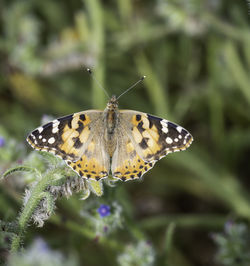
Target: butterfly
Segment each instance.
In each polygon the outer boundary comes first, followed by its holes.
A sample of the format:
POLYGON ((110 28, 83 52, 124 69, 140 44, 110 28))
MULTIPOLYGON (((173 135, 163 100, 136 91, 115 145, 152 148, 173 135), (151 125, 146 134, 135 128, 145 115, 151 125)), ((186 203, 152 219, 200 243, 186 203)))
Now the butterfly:
POLYGON ((109 177, 110 172, 114 179, 125 181, 141 178, 140 177, 153 167, 156 162, 170 153, 178 151, 184 150, 191 145, 193 138, 187 130, 180 126, 169 121, 146 113, 130 110, 118 110, 118 100, 116 96, 112 96, 109 101, 104 111, 98 110, 89 110, 76 113, 59 118, 51 122, 39 127, 30 133, 27 138, 28 143, 36 150, 50 152, 60 157, 81 177, 92 180, 98 180, 109 177))

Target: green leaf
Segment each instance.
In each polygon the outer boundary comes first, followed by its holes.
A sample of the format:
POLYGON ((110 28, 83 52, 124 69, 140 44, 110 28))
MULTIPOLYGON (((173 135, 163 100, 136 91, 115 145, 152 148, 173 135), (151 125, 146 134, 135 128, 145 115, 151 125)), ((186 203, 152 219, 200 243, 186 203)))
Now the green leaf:
POLYGON ((91 190, 93 192, 98 196, 102 196, 103 192, 103 185, 102 180, 98 181, 92 180, 88 180, 87 182, 88 186, 91 190))
POLYGON ((174 224, 176 223, 170 223, 167 229, 165 237, 165 245, 166 255, 166 259, 169 260, 169 258, 171 255, 171 251, 173 244, 173 237, 176 225, 174 224))

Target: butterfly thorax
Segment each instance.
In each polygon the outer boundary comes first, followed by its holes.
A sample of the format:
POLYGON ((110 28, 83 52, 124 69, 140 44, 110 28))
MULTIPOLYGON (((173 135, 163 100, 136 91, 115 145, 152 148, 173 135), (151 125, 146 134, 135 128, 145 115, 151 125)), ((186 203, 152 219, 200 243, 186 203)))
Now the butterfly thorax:
POLYGON ((105 136, 108 146, 109 154, 112 155, 116 146, 116 133, 117 123, 119 122, 119 118, 118 103, 116 96, 112 96, 108 103, 106 108, 104 111, 104 122, 106 125, 107 130, 105 136))

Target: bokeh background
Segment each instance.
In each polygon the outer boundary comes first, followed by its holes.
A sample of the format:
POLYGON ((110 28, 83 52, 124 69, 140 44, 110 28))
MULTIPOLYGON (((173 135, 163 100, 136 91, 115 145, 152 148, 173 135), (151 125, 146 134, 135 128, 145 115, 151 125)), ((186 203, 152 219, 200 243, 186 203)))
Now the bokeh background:
MULTIPOLYGON (((133 0, 88 0, 54 1, 16 0, 8 1, 2 0, 0 6, 0 174, 15 164, 21 164, 32 151, 25 142, 27 134, 46 120, 93 108, 104 109, 108 99, 85 69, 92 68, 96 78, 110 94, 118 95, 145 74, 146 79, 119 100, 119 108, 137 110, 153 114, 175 122, 188 129, 195 139, 190 148, 184 152, 171 154, 157 163, 144 177, 142 182, 120 182, 114 187, 105 186, 104 195, 100 198, 92 194, 86 201, 80 201, 77 195, 57 200, 55 214, 39 229, 31 223, 23 247, 31 246, 35 239, 42 238, 50 248, 67 257, 73 256, 81 265, 127 265, 117 259, 127 245, 132 245, 142 239, 152 248, 154 260, 148 264, 141 262, 136 247, 137 265, 172 265, 176 266, 211 265, 246 265, 243 252, 233 258, 235 264, 227 264, 217 256, 224 247, 226 234, 237 224, 244 225, 247 234, 250 217, 250 194, 249 190, 250 164, 250 25, 249 21, 250 2, 241 0, 159 0, 153 1, 133 0), (79 214, 84 205, 90 206, 94 202, 117 202, 122 208, 123 227, 103 237, 101 241, 80 229, 84 227, 84 218, 79 214), (224 241, 215 241, 219 231, 224 241)), ((0 218, 5 221, 14 221, 21 208, 23 193, 28 183, 17 176, 0 183, 0 218)), ((2 239, 1 256, 7 258, 7 239, 2 239)), ((228 245, 233 247, 235 238, 233 236, 228 245)), ((249 243, 242 240, 245 248, 249 243)))

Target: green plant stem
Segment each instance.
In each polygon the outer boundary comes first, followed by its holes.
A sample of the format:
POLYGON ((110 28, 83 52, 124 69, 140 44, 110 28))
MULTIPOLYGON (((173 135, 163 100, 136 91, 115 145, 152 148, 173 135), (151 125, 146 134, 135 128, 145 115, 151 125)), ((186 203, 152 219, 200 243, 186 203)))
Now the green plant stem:
POLYGON ((228 43, 225 47, 225 58, 227 62, 227 66, 230 73, 234 80, 237 85, 238 88, 241 92, 246 100, 250 103, 250 97, 249 82, 250 82, 248 70, 245 68, 243 62, 241 62, 241 59, 239 54, 237 51, 237 46, 232 43, 233 42, 228 42, 228 43))
MULTIPOLYGON (((97 0, 86 0, 84 2, 88 11, 89 17, 89 21, 91 30, 91 34, 92 40, 91 39, 92 47, 93 51, 96 56, 96 62, 94 75, 100 84, 105 87, 104 83, 105 67, 104 55, 105 53, 105 40, 104 27, 102 7, 101 1, 97 0)), ((94 80, 92 88, 93 88, 93 97, 92 95, 93 103, 94 108, 103 108, 106 102, 104 92, 94 80)))
POLYGON ((169 261, 170 256, 171 258, 171 254, 173 243, 173 237, 175 229, 175 227, 176 227, 174 223, 170 223, 167 229, 165 237, 165 251, 166 265, 171 265, 169 261))
POLYGON ((224 21, 225 20, 220 19, 216 16, 210 13, 204 13, 203 16, 204 21, 208 23, 211 26, 217 31, 218 31, 224 35, 233 39, 245 42, 248 42, 250 37, 248 33, 249 33, 247 28, 243 29, 235 26, 224 21))
POLYGON ((56 170, 51 170, 53 171, 50 171, 39 180, 35 186, 31 191, 31 193, 30 197, 28 201, 24 207, 18 220, 19 229, 18 234, 13 237, 11 245, 11 252, 15 252, 19 250, 21 242, 24 236, 24 234, 32 215, 35 209, 36 208, 43 197, 42 194, 47 187, 53 180, 53 175, 55 171, 56 170))
POLYGON ((171 115, 168 109, 168 99, 167 94, 164 89, 162 85, 160 83, 155 72, 151 66, 144 53, 140 52, 141 53, 138 53, 135 59, 137 66, 138 69, 141 74, 141 75, 145 75, 149 77, 144 80, 144 82, 146 85, 147 91, 153 105, 157 114, 163 116, 167 114, 168 114, 168 118, 171 119, 171 115))
POLYGON ((181 227, 186 227, 184 228, 192 227, 207 228, 211 229, 212 228, 216 229, 217 228, 221 228, 227 220, 228 219, 225 215, 209 214, 200 215, 194 214, 190 214, 192 215, 166 215, 156 216, 151 218, 147 218, 143 219, 140 223, 140 227, 144 229, 153 229, 158 228, 161 226, 166 226, 166 224, 170 224, 174 223, 176 226, 181 227))

